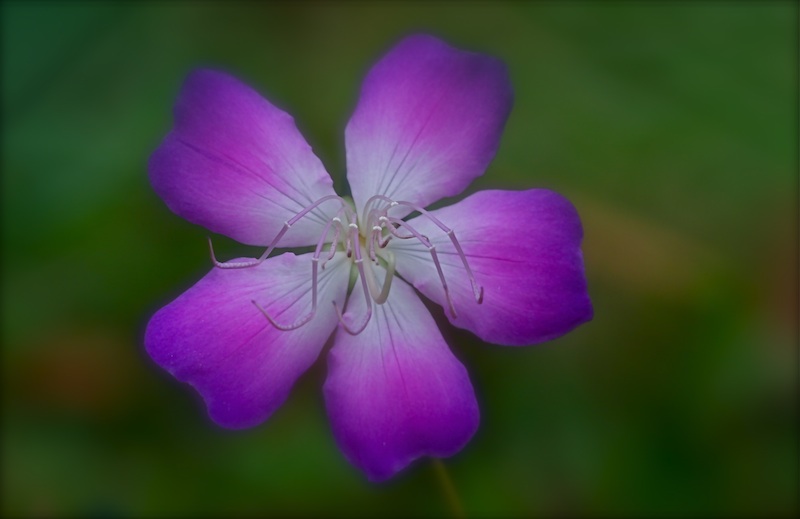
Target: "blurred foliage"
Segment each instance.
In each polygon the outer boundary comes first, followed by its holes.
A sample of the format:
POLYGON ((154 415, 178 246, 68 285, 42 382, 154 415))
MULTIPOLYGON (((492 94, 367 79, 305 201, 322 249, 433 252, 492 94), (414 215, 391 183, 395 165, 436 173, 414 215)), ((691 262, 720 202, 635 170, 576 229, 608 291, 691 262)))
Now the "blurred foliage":
MULTIPOLYGON (((483 344, 468 333, 448 328, 446 336, 471 373, 482 407, 482 426, 470 445, 446 463, 469 516, 794 516, 798 511, 797 369, 797 2, 789 2, 73 2, 2 2, 2 513, 17 516, 273 515, 282 516, 434 516, 448 513, 430 463, 422 460, 386 484, 373 485, 343 459, 331 437, 322 402, 323 361, 299 381, 289 401, 267 424, 241 433, 222 430, 210 422, 198 397, 157 368, 145 355, 140 341, 148 316, 209 270, 204 231, 171 214, 147 184, 146 160, 170 126, 172 101, 187 70, 210 65, 231 71, 290 112, 341 188, 344 184, 343 131, 367 68, 405 33, 427 31, 463 48, 494 54, 508 63, 517 99, 495 162, 470 189, 552 187, 574 201, 584 221, 586 264, 596 319, 560 340, 535 348, 504 348, 483 344)), ((221 256, 254 252, 217 236, 221 256)))

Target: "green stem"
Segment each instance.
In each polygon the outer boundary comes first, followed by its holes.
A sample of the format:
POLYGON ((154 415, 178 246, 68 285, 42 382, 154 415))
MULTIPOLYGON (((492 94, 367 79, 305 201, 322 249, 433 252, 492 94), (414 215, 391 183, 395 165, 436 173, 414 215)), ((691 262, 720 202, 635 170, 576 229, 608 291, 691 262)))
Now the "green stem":
POLYGON ((437 458, 432 458, 432 462, 441 486, 443 492, 447 501, 453 517, 456 519, 466 519, 463 506, 450 476, 447 469, 441 459, 437 458))

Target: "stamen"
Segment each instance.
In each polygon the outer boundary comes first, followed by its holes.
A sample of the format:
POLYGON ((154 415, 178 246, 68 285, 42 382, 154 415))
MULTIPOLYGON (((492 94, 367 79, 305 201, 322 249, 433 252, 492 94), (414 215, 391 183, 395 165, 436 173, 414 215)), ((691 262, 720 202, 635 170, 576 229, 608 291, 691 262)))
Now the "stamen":
POLYGON ((314 257, 312 260, 312 307, 309 314, 289 325, 282 325, 276 322, 256 301, 252 300, 251 301, 261 312, 274 327, 283 331, 290 331, 301 327, 311 321, 315 314, 317 305, 317 269, 318 257, 314 257))
POLYGON ((354 330, 346 323, 343 315, 335 301, 333 303, 339 321, 346 332, 351 335, 357 335, 364 331, 371 318, 372 312, 372 302, 370 298, 371 294, 368 286, 363 263, 363 258, 361 254, 361 248, 358 242, 358 227, 355 223, 351 222, 348 226, 351 230, 350 234, 351 246, 356 257, 355 262, 357 268, 362 282, 362 289, 364 293, 367 307, 367 312, 363 322, 359 327, 354 330))
POLYGON ((387 250, 386 255, 387 265, 385 279, 384 277, 383 285, 379 291, 377 284, 377 279, 370 263, 365 270, 369 275, 367 279, 367 283, 369 287, 371 295, 376 304, 384 304, 388 298, 393 278, 394 278, 396 263, 395 255, 387 250))
MULTIPOLYGON (((389 224, 388 217, 383 215, 378 218, 379 224, 380 222, 381 227, 394 227, 389 224)), ((383 249, 387 246, 393 235, 392 236, 391 231, 385 238, 382 242, 379 242, 379 248, 383 249)))
POLYGON ((451 229, 446 232, 461 259, 473 290, 473 294, 478 305, 483 303, 484 287, 481 285, 477 285, 475 278, 467 260, 466 256, 461 247, 460 244, 455 235, 455 231, 451 229))
POLYGON ((377 256, 375 250, 375 245, 379 240, 382 230, 381 226, 376 225, 372 227, 371 235, 369 241, 369 247, 368 251, 370 259, 377 264, 378 264, 377 256))
POLYGON ((334 257, 338 243, 340 238, 341 232, 343 228, 341 220, 339 217, 342 211, 340 210, 337 214, 337 216, 330 221, 335 224, 334 236, 331 242, 328 256, 325 259, 321 264, 321 269, 324 270, 327 263, 329 261, 334 257))
POLYGON ((282 325, 278 323, 260 306, 254 301, 252 301, 273 326, 280 330, 285 331, 293 330, 301 327, 311 321, 316 312, 317 306, 318 278, 318 265, 323 246, 333 224, 337 221, 341 223, 338 217, 341 212, 341 208, 337 216, 328 221, 318 240, 312 259, 312 302, 311 311, 304 317, 289 325, 282 325))
POLYGON ((346 241, 346 246, 347 257, 352 257, 354 249, 358 247, 358 225, 355 223, 349 223, 348 228, 353 232, 355 232, 355 238, 352 237, 346 241))
POLYGON ((328 255, 324 260, 321 265, 321 269, 324 270, 327 263, 329 261, 335 256, 336 250, 338 244, 340 232, 338 226, 335 230, 333 239, 331 242, 328 255))
POLYGON ((290 325, 282 325, 276 322, 255 300, 250 300, 258 309, 268 320, 274 327, 282 331, 291 331, 301 327, 309 322, 313 318, 313 314, 309 314, 302 319, 290 325))
POLYGON ((380 201, 389 203, 391 207, 383 209, 379 211, 385 214, 388 209, 393 206, 393 201, 387 197, 382 195, 374 195, 367 200, 364 207, 364 212, 362 215, 362 220, 368 226, 373 212, 378 211, 378 209, 371 207, 376 201, 380 201))
POLYGON ((284 225, 269 245, 264 253, 256 259, 245 262, 234 262, 222 263, 217 260, 214 252, 210 236, 208 239, 211 257, 212 261, 217 268, 226 269, 232 269, 247 268, 259 265, 266 260, 271 253, 285 234, 295 223, 308 214, 314 209, 323 203, 329 200, 338 200, 344 209, 349 210, 349 208, 344 200, 337 195, 328 195, 319 199, 303 209, 292 218, 284 223, 284 225))
POLYGON ((406 222, 395 218, 390 218, 390 221, 399 225, 405 228, 427 248, 430 254, 437 270, 452 317, 457 319, 457 314, 454 307, 440 262, 435 247, 426 236, 422 235, 406 222))
MULTIPOLYGON (((398 227, 394 227, 393 224, 390 228, 390 232, 392 236, 401 239, 407 239, 414 238, 418 235, 412 233, 404 236, 397 232, 397 229, 402 225, 398 225, 398 227)), ((394 223, 406 224, 404 226, 408 226, 407 222, 400 220, 394 220, 394 223)), ((428 237, 425 235, 417 234, 427 241, 428 237)))
POLYGON ((445 232, 450 239, 457 253, 461 259, 473 290, 473 294, 478 304, 482 304, 484 291, 483 286, 478 285, 464 253, 458 240, 455 235, 455 231, 447 226, 423 208, 409 202, 400 201, 396 204, 403 205, 419 212, 430 220, 443 231, 445 232))

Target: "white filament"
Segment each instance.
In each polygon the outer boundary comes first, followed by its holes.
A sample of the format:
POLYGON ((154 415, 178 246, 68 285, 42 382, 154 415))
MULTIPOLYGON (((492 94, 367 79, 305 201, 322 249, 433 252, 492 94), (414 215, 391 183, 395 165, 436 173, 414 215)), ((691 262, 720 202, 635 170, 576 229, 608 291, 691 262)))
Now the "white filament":
POLYGON ((221 263, 216 259, 210 237, 209 246, 212 261, 217 268, 233 269, 254 267, 264 262, 278 245, 285 234, 293 225, 323 203, 334 200, 339 202, 339 208, 335 215, 326 222, 311 258, 311 308, 309 313, 289 324, 279 324, 257 302, 251 301, 274 327, 283 331, 295 330, 311 321, 315 316, 318 305, 318 270, 334 257, 337 250, 344 250, 356 270, 366 302, 366 313, 357 325, 353 326, 352 317, 332 302, 344 332, 354 335, 361 333, 367 326, 373 313, 372 304, 383 304, 387 301, 395 273, 395 255, 386 248, 391 239, 415 239, 428 250, 440 280, 451 316, 457 318, 456 311, 436 248, 428 237, 422 234, 406 221, 387 215, 390 209, 399 205, 407 207, 427 218, 447 235, 460 258, 478 304, 483 301, 483 287, 478 285, 454 230, 449 228, 423 208, 409 202, 392 200, 384 195, 375 195, 368 200, 361 215, 360 226, 358 216, 344 199, 336 195, 329 195, 319 199, 303 209, 286 222, 262 255, 249 261, 221 263), (382 259, 386 272, 383 283, 380 287, 373 265, 381 265, 382 259), (320 258, 328 243, 328 253, 320 264, 320 258), (328 240, 332 230, 334 236, 328 240))

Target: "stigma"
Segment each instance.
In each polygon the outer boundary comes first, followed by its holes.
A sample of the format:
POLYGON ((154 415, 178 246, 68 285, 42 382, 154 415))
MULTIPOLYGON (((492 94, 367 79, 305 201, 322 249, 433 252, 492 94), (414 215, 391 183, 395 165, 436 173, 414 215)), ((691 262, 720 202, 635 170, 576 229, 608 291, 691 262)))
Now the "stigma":
POLYGON ((259 258, 237 262, 220 262, 216 258, 210 238, 208 242, 212 261, 216 268, 225 269, 251 268, 263 263, 270 255, 293 225, 316 209, 325 205, 332 217, 327 217, 311 257, 311 308, 309 312, 292 323, 279 323, 255 301, 250 301, 275 328, 284 331, 294 330, 310 322, 316 314, 318 306, 318 272, 339 252, 344 252, 349 260, 357 282, 349 289, 348 297, 359 297, 356 292, 361 291, 366 303, 366 313, 358 318, 342 310, 336 302, 332 302, 343 331, 355 336, 364 331, 371 319, 374 305, 382 305, 388 300, 396 270, 396 257, 388 246, 392 240, 415 240, 425 247, 431 259, 431 268, 435 268, 445 296, 448 311, 453 319, 458 317, 436 247, 429 237, 417 231, 408 221, 389 215, 391 208, 401 206, 408 211, 416 211, 429 220, 448 237, 463 265, 463 275, 467 276, 476 302, 482 304, 484 291, 478 284, 454 231, 426 210, 410 202, 393 200, 383 195, 375 195, 368 199, 359 215, 351 202, 337 195, 329 195, 319 199, 305 207, 286 222, 259 258))

